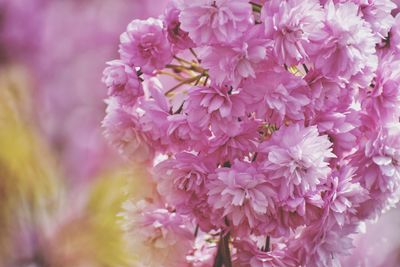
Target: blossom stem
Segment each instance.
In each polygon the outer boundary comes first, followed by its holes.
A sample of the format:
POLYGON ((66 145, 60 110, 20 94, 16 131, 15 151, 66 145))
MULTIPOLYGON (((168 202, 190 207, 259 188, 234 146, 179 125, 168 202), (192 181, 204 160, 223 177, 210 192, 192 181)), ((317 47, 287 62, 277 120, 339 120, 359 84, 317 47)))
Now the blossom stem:
POLYGON ((261 13, 262 5, 255 3, 250 1, 249 3, 253 6, 252 7, 253 12, 261 13))
POLYGON ((198 73, 205 73, 203 74, 207 75, 207 70, 203 68, 192 63, 190 66, 191 67, 181 65, 177 65, 171 64, 166 65, 166 69, 167 68, 173 69, 179 71, 185 70, 194 71, 198 73))
POLYGON ((184 64, 192 65, 193 63, 194 62, 190 62, 186 60, 175 55, 174 58, 175 59, 181 63, 186 63, 184 64))
POLYGON ((176 74, 170 72, 164 71, 158 71, 158 74, 161 74, 170 76, 174 78, 179 81, 183 81, 186 80, 182 77, 176 74))
POLYGON ((189 84, 193 82, 195 82, 203 77, 203 74, 200 74, 200 75, 192 77, 189 78, 182 81, 170 89, 164 94, 167 95, 174 91, 176 89, 184 85, 185 84, 189 84))
POLYGON ((303 67, 306 73, 306 75, 309 71, 308 66, 307 68, 306 64, 303 64, 303 67))
POLYGON ((215 261, 213 267, 223 267, 221 266, 228 267, 232 267, 232 263, 229 246, 229 240, 230 238, 229 231, 225 236, 222 231, 220 235, 220 240, 218 244, 218 250, 215 261))
POLYGON ((267 236, 266 238, 265 245, 262 250, 262 251, 267 252, 271 251, 270 250, 270 236, 267 236))
POLYGON ((196 53, 193 48, 190 48, 189 50, 195 58, 198 63, 200 62, 200 61, 196 53))

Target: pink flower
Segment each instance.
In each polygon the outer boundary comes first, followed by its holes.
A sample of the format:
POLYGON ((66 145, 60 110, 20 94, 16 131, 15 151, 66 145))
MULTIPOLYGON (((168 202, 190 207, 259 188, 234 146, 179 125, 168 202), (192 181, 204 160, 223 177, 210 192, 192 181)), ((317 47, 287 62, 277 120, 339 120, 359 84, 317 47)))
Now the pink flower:
POLYGON ((332 109, 347 110, 353 101, 354 89, 350 87, 346 87, 345 84, 339 82, 335 79, 330 79, 325 77, 321 73, 314 69, 310 70, 304 78, 308 84, 311 91, 310 102, 309 106, 311 113, 321 111, 321 113, 332 109))
POLYGON ((360 204, 369 199, 368 195, 368 191, 361 186, 358 182, 353 181, 354 173, 354 169, 344 166, 339 171, 335 171, 332 175, 329 183, 330 189, 325 196, 325 201, 328 201, 328 206, 331 212, 334 219, 338 225, 342 226, 346 223, 351 223, 352 217, 357 216, 357 209, 360 205, 360 204))
POLYGON ((314 124, 318 127, 319 132, 328 135, 330 140, 333 144, 333 152, 340 158, 345 155, 349 154, 354 148, 354 144, 356 143, 359 136, 360 132, 359 128, 361 124, 359 116, 359 112, 352 109, 350 109, 345 112, 328 111, 324 111, 318 112, 314 118, 309 123, 314 124))
POLYGON ((212 87, 202 87, 192 88, 184 105, 183 110, 188 116, 188 121, 194 129, 196 127, 204 130, 208 129, 210 124, 214 128, 220 128, 224 121, 231 121, 245 114, 245 105, 237 91, 232 91, 227 87, 210 86, 212 87))
POLYGON ((279 199, 283 201, 303 196, 308 192, 315 190, 317 185, 326 182, 331 170, 328 165, 328 161, 336 156, 331 151, 332 143, 329 141, 327 136, 320 136, 317 127, 313 126, 305 128, 297 123, 287 127, 283 126, 273 134, 271 139, 265 142, 260 145, 260 151, 267 154, 267 158, 262 164, 262 168, 271 181, 279 187, 279 199))
POLYGON ((340 266, 340 256, 349 255, 351 247, 353 247, 352 242, 352 238, 348 236, 356 232, 356 225, 346 225, 345 227, 341 227, 334 225, 313 224, 304 229, 300 236, 289 244, 290 255, 298 260, 301 266, 313 267, 340 266))
POLYGON ((383 127, 381 126, 376 130, 372 132, 366 132, 367 142, 361 144, 361 148, 351 156, 351 165, 358 166, 355 178, 363 187, 369 191, 371 199, 365 202, 361 207, 360 216, 364 218, 371 217, 375 217, 380 214, 385 210, 393 206, 398 200, 398 196, 400 185, 400 127, 398 122, 394 124, 383 127))
POLYGON ((162 85, 155 77, 144 84, 144 88, 147 93, 148 91, 148 97, 139 99, 137 108, 137 112, 140 116, 139 121, 141 126, 141 130, 148 138, 151 142, 152 146, 162 151, 168 149, 169 141, 166 135, 168 127, 169 105, 166 99, 162 93, 163 90, 162 85))
POLYGON ((114 97, 122 104, 132 104, 136 101, 137 97, 141 96, 144 94, 141 82, 136 72, 135 68, 128 65, 119 60, 115 60, 107 63, 109 66, 104 70, 102 82, 106 84, 108 91, 108 95, 114 97))
POLYGON ((309 104, 310 100, 307 94, 308 88, 304 80, 294 76, 283 69, 276 69, 264 72, 258 74, 256 79, 246 82, 243 86, 244 90, 243 91, 244 98, 248 104, 249 111, 255 111, 256 117, 266 121, 272 124, 281 125, 286 119, 296 121, 304 119, 304 107, 309 104))
POLYGON ((171 47, 164 33, 162 21, 156 19, 150 18, 144 21, 140 20, 134 20, 127 26, 127 31, 122 34, 120 38, 120 51, 121 59, 128 64, 140 67, 143 72, 150 75, 155 69, 161 69, 172 60, 171 47))
POLYGON ((252 9, 247 0, 195 0, 187 4, 181 11, 180 18, 182 30, 186 31, 194 42, 198 45, 219 43, 229 43, 240 37, 248 28, 252 22, 252 9))
POLYGON ((377 64, 377 58, 375 54, 375 48, 376 40, 368 24, 358 16, 358 6, 350 2, 334 5, 331 1, 325 6, 326 12, 326 17, 322 31, 319 36, 320 45, 316 46, 315 54, 313 52, 313 60, 316 68, 320 70, 322 74, 328 78, 335 79, 349 83, 352 78, 363 86, 368 86, 373 76, 373 72, 376 68, 377 64), (363 77, 354 77, 358 75, 363 77))
POLYGON ((191 39, 190 40, 189 34, 181 29, 181 23, 179 19, 179 16, 181 12, 179 8, 183 4, 179 4, 179 0, 174 0, 168 3, 165 13, 164 18, 164 22, 166 29, 167 38, 173 47, 178 50, 182 50, 195 47, 195 45, 191 39))
POLYGON ((355 3, 360 5, 360 11, 361 9, 363 19, 367 21, 371 26, 373 33, 375 33, 378 38, 382 39, 386 38, 390 29, 394 23, 394 19, 392 15, 391 16, 391 11, 396 8, 396 4, 395 4, 390 0, 353 0, 355 3))
POLYGON ((237 259, 235 262, 241 267, 294 267, 298 265, 295 259, 286 254, 285 248, 281 248, 278 246, 271 251, 266 251, 260 250, 252 240, 248 239, 238 241, 233 244, 237 250, 237 259))
POLYGON ((191 208, 196 208, 192 203, 194 199, 198 198, 201 194, 205 194, 205 185, 208 174, 214 171, 212 164, 202 157, 186 152, 182 152, 175 155, 175 158, 163 161, 156 166, 154 176, 157 182, 157 188, 159 192, 166 200, 170 204, 177 208, 179 212, 183 212, 191 208))
POLYGON ((400 104, 400 94, 399 90, 400 86, 400 58, 389 52, 387 55, 381 56, 375 78, 371 86, 364 91, 363 101, 362 104, 364 109, 372 115, 377 117, 383 122, 389 123, 392 122, 397 121, 400 115, 400 111, 398 108, 400 104))
POLYGON ((265 28, 266 37, 274 40, 274 51, 280 64, 286 63, 290 66, 295 65, 301 62, 303 63, 309 59, 309 45, 315 43, 318 39, 322 28, 323 12, 322 8, 317 0, 273 0, 267 2, 263 7, 261 13, 261 19, 265 28))
POLYGON ((190 252, 194 240, 193 229, 188 217, 172 212, 153 203, 142 201, 135 203, 128 201, 123 204, 124 212, 120 214, 124 219, 123 229, 129 244, 134 251, 140 256, 139 262, 141 266, 169 266, 173 263, 173 266, 182 267, 186 267, 186 255, 190 252))
POLYGON ((211 77, 217 85, 230 85, 234 88, 237 88, 242 80, 248 78, 255 78, 256 74, 257 64, 266 59, 267 55, 267 47, 270 42, 263 37, 262 29, 262 25, 256 25, 251 28, 240 38, 236 41, 225 45, 223 44, 217 44, 212 46, 208 46, 203 49, 203 53, 199 56, 202 58, 202 65, 208 69, 211 77))
POLYGON ((274 201, 276 194, 265 176, 258 171, 252 164, 243 162, 235 161, 231 168, 223 168, 217 169, 216 173, 209 175, 208 192, 208 203, 212 206, 214 210, 221 211, 223 217, 226 217, 239 234, 249 234, 262 221, 266 214, 271 212, 274 208, 274 201))
POLYGON ((209 130, 196 127, 194 123, 192 123, 188 120, 189 116, 186 114, 175 114, 167 116, 168 123, 167 136, 168 134, 169 144, 170 150, 174 151, 191 150, 191 149, 200 150, 208 145, 208 138, 210 134, 209 130))
POLYGON ((132 110, 126 109, 119 106, 114 98, 110 98, 108 102, 107 114, 102 123, 102 127, 104 128, 104 135, 108 140, 120 153, 128 158, 136 161, 143 162, 152 160, 154 153, 154 149, 150 146, 146 137, 141 131, 138 120, 138 118, 132 110))
POLYGON ((256 152, 256 146, 259 140, 259 135, 258 128, 260 127, 260 123, 256 121, 252 120, 244 120, 246 121, 235 122, 232 124, 225 124, 223 128, 219 131, 215 132, 215 136, 211 139, 209 145, 205 150, 210 156, 214 157, 217 162, 224 162, 230 160, 236 159, 240 159, 252 153, 256 152))
POLYGON ((391 34, 390 47, 395 51, 398 53, 400 52, 400 16, 398 13, 397 16, 396 15, 394 25, 392 28, 390 32, 391 34))

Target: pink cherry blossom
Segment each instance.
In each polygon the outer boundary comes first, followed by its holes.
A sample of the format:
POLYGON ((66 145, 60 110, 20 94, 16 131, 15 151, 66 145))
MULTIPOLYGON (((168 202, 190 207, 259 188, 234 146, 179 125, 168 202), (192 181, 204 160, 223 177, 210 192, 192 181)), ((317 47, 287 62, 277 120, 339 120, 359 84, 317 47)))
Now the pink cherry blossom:
POLYGON ((300 62, 305 63, 309 58, 309 45, 317 42, 323 23, 322 24, 324 14, 322 8, 317 0, 286 0, 282 1, 278 0, 272 0, 263 5, 261 15, 261 19, 264 25, 266 36, 270 39, 274 40, 274 52, 281 64, 285 63, 289 65, 295 65, 300 62))
POLYGON ((255 111, 257 118, 266 119, 268 123, 280 125, 286 120, 291 120, 296 121, 304 119, 304 107, 309 104, 310 100, 307 94, 307 85, 304 80, 294 76, 282 69, 277 69, 258 74, 256 79, 247 82, 243 84, 244 92, 243 91, 244 97, 247 103, 253 103, 248 105, 250 111, 255 111))
POLYGON ((132 249, 140 250, 142 246, 143 253, 138 261, 143 266, 163 266, 168 267, 171 263, 175 266, 182 267, 186 267, 186 254, 189 254, 192 247, 193 236, 192 227, 187 217, 158 206, 157 204, 144 201, 140 201, 136 203, 128 200, 124 205, 124 212, 120 214, 124 219, 123 229, 125 230, 127 240, 132 249), (146 255, 145 252, 154 254, 146 255))
POLYGON ((193 199, 196 198, 205 193, 205 185, 208 174, 214 171, 209 161, 208 163, 205 158, 189 153, 182 152, 177 154, 174 159, 168 159, 158 164, 155 168, 155 178, 158 182, 157 188, 160 194, 166 199, 169 204, 174 206, 181 212, 185 211, 190 206, 196 208, 192 204, 193 199))
POLYGON ((371 86, 365 90, 363 105, 368 112, 378 117, 385 122, 389 122, 396 121, 399 116, 398 110, 397 108, 400 103, 400 94, 398 89, 400 85, 400 58, 393 54, 389 53, 389 54, 381 56, 375 78, 371 86))
POLYGON ((157 19, 150 18, 144 21, 140 20, 134 20, 127 26, 127 31, 122 34, 120 38, 121 43, 119 52, 120 50, 121 59, 128 64, 133 64, 141 69, 145 73, 150 74, 157 69, 161 69, 172 60, 171 47, 164 33, 162 21, 157 19))
MULTIPOLYGON (((104 119, 115 144, 128 132, 135 145, 130 154, 138 156, 136 147, 151 148, 146 161, 157 190, 155 194, 163 210, 189 221, 195 228, 189 252, 182 248, 187 266, 276 266, 339 267, 344 256, 351 253, 352 237, 366 220, 377 217, 400 201, 399 76, 398 18, 390 16, 394 4, 386 0, 273 0, 269 1, 221 0, 173 0, 160 20, 135 21, 123 36, 136 38, 121 38, 121 62, 106 69, 104 81, 112 90, 107 101, 109 113, 124 112, 123 119, 104 119), (138 93, 133 96, 114 93, 116 89, 131 90, 130 78, 138 93), (135 47, 135 43, 148 52, 143 58, 132 52, 135 47)), ((162 225, 176 219, 167 216, 162 225)))
POLYGON ((327 136, 320 136, 318 130, 315 126, 305 128, 297 123, 287 127, 283 126, 278 131, 273 134, 271 139, 261 144, 260 149, 263 153, 267 153, 267 160, 263 162, 262 168, 266 174, 273 183, 278 185, 279 191, 279 200, 293 199, 299 196, 303 196, 308 192, 316 189, 317 185, 325 181, 328 177, 330 170, 328 160, 336 156, 331 151, 332 143, 328 140, 327 136))
POLYGON ((203 52, 200 56, 203 62, 203 66, 209 69, 210 75, 214 76, 215 82, 219 85, 230 85, 237 88, 242 80, 248 78, 256 78, 256 74, 257 64, 266 59, 267 57, 267 47, 270 46, 269 41, 263 37, 262 29, 261 25, 256 25, 250 29, 240 38, 234 42, 225 45, 215 45, 203 48, 203 52))
POLYGON ((248 28, 251 24, 253 20, 251 16, 252 9, 247 0, 195 0, 187 4, 181 11, 180 18, 182 30, 186 31, 194 42, 198 45, 207 44, 211 44, 219 42, 224 43, 230 43, 242 35, 248 28))
POLYGON ((179 19, 180 12, 179 7, 180 6, 179 0, 174 0, 169 3, 166 9, 164 17, 164 25, 165 23, 167 37, 174 49, 183 50, 189 48, 195 47, 195 45, 191 39, 190 40, 189 34, 181 29, 181 23, 179 19))
POLYGON ((128 104, 135 102, 138 97, 144 94, 142 86, 138 76, 135 69, 125 64, 122 61, 116 60, 108 63, 109 67, 104 70, 103 77, 103 81, 108 88, 109 88, 108 95, 114 97, 123 104, 128 104))
POLYGON ((364 202, 369 198, 367 190, 362 187, 359 183, 354 181, 353 178, 355 176, 354 169, 344 166, 338 171, 333 173, 332 176, 331 185, 330 183, 331 188, 329 192, 325 197, 333 216, 333 217, 338 225, 342 226, 346 223, 350 223, 351 221, 346 222, 346 220, 352 220, 351 216, 357 216, 357 208, 364 202))
POLYGON ((258 171, 255 167, 248 163, 235 161, 232 168, 221 168, 216 170, 216 173, 209 176, 210 181, 208 185, 209 204, 216 210, 222 210, 222 216, 227 218, 232 224, 232 226, 237 227, 238 233, 243 234, 249 233, 249 229, 254 229, 263 219, 265 215, 274 209, 274 200, 276 193, 270 185, 266 177, 258 171))
POLYGON ((108 102, 107 114, 102 123, 104 130, 104 134, 110 143, 122 154, 131 159, 141 162, 147 161, 151 159, 154 153, 154 149, 150 146, 146 137, 140 130, 139 122, 138 119, 133 112, 128 109, 120 107, 114 99, 110 99, 108 102))
POLYGON ((362 75, 363 80, 358 82, 367 87, 372 79, 372 72, 377 68, 377 58, 375 52, 375 45, 377 41, 373 35, 369 25, 358 15, 358 6, 349 2, 334 5, 331 1, 325 6, 326 12, 326 16, 322 31, 319 36, 320 42, 314 55, 314 62, 315 68, 319 69, 326 77, 343 81, 347 83, 358 74, 362 75))

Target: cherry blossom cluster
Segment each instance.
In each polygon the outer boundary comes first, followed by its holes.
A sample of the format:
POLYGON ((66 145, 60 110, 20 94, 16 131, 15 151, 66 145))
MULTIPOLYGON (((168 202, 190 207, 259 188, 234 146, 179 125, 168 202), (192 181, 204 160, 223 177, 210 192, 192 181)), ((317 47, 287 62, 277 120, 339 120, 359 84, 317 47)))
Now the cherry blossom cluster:
POLYGON ((128 159, 141 163, 149 169, 156 191, 154 196, 136 204, 131 203, 125 212, 127 232, 132 240, 138 237, 148 249, 163 249, 165 257, 143 257, 143 266, 308 266, 312 267, 341 266, 341 259, 351 252, 353 235, 366 220, 375 219, 399 201, 400 189, 400 16, 392 12, 397 6, 389 0, 258 0, 172 0, 161 17, 132 21, 120 38, 119 59, 109 62, 102 78, 108 89, 107 114, 103 122, 106 138, 128 159))

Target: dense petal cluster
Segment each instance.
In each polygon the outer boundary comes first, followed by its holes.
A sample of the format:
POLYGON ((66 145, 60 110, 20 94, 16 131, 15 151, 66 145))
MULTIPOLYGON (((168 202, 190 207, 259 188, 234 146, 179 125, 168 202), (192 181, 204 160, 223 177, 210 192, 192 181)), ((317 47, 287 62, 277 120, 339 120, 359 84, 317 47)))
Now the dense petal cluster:
POLYGON ((144 244, 168 246, 182 250, 178 256, 172 248, 169 266, 244 266, 258 267, 283 266, 297 267, 302 266, 322 267, 341 266, 341 257, 349 253, 352 247, 352 236, 366 220, 377 217, 400 200, 400 102, 400 19, 391 15, 395 6, 390 0, 285 0, 257 1, 237 0, 173 0, 159 19, 133 20, 121 37, 120 59, 110 62, 104 73, 103 81, 108 89, 107 114, 103 122, 106 138, 132 161, 142 161, 151 174, 158 209, 151 205, 144 205, 140 212, 133 212, 138 218, 128 217, 132 224, 128 233, 141 226, 144 244), (189 238, 187 227, 193 230, 189 238))

